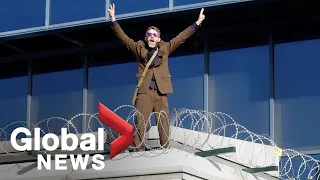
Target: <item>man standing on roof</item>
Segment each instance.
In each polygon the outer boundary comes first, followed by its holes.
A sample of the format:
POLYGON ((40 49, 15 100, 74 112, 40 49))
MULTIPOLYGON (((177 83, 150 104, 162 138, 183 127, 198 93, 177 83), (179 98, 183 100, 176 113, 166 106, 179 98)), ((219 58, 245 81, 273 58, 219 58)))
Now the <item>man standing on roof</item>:
POLYGON ((167 94, 173 93, 173 90, 171 82, 171 77, 168 66, 168 58, 170 54, 186 41, 191 36, 192 36, 205 18, 203 13, 204 9, 202 7, 197 21, 168 42, 164 42, 160 37, 160 31, 157 27, 151 26, 147 28, 144 40, 135 41, 126 35, 115 18, 115 5, 111 3, 108 10, 111 22, 111 27, 117 38, 124 44, 127 49, 133 53, 137 61, 137 72, 136 76, 138 81, 138 85, 134 94, 132 102, 135 106, 137 110, 137 116, 136 125, 138 129, 134 136, 134 144, 135 146, 134 151, 145 151, 144 139, 145 133, 149 125, 149 117, 152 112, 156 112, 156 123, 157 123, 161 147, 168 148, 169 132, 170 127, 169 122, 169 108, 167 94))

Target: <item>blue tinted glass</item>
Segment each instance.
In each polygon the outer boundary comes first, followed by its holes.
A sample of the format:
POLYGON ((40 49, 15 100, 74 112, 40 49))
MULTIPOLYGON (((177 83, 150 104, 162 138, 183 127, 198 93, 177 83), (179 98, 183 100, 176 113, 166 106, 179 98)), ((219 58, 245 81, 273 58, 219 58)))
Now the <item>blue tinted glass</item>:
POLYGON ((308 41, 280 44, 275 46, 275 98, 276 106, 275 119, 277 130, 277 139, 283 148, 291 148, 316 146, 320 146, 319 133, 320 122, 318 119, 319 115, 320 97, 320 89, 319 78, 320 74, 319 67, 320 63, 319 60, 320 56, 318 51, 320 46, 320 40, 312 40, 308 41))
POLYGON ((94 18, 105 17, 106 4, 106 0, 93 0, 95 1, 89 0, 51 0, 51 24, 70 22, 74 21, 90 19, 94 18))
POLYGON ((0 32, 8 31, 13 30, 36 27, 45 25, 45 14, 46 4, 45 6, 46 1, 44 0, 20 1, 22 0, 9 0, 7 1, 1 1, 0 6, 0 32))
MULTIPOLYGON (((196 3, 209 2, 213 0, 211 0, 173 0, 174 4, 173 2, 174 6, 186 5, 196 3)), ((215 1, 220 1, 218 0, 214 0, 215 1)))
MULTIPOLYGON (((131 105, 132 96, 136 85, 136 63, 125 63, 127 64, 122 64, 89 68, 89 75, 88 79, 89 83, 88 92, 88 113, 93 114, 98 113, 98 102, 100 102, 108 108, 113 111, 117 108, 123 105, 131 105)), ((126 120, 130 113, 133 109, 129 107, 125 107, 116 112, 120 117, 126 120)), ((90 127, 92 131, 96 131, 98 127, 101 127, 97 120, 93 118, 90 122, 90 127)), ((130 124, 133 124, 133 120, 132 117, 129 121, 130 124)))
MULTIPOLYGON (((183 112, 181 108, 185 108, 195 110, 203 110, 203 85, 204 63, 204 54, 198 54, 196 55, 185 56, 179 57, 169 58, 169 66, 170 72, 172 77, 173 93, 168 95, 169 106, 171 115, 176 114, 176 111, 183 112)), ((179 117, 182 118, 188 116, 185 120, 182 122, 181 127, 188 129, 194 129, 194 124, 192 124, 192 116, 189 116, 188 117, 189 113, 185 112, 179 117)), ((198 130, 196 126, 194 130, 198 130)), ((203 125, 202 122, 198 124, 203 125)), ((193 114, 197 117, 196 113, 193 114)), ((199 120, 199 117, 195 118, 199 120)), ((194 120, 195 123, 198 120, 194 120)))
MULTIPOLYGON (((35 124, 45 119, 55 117, 49 121, 43 121, 39 126, 44 129, 44 131, 48 132, 48 130, 55 133, 61 133, 59 129, 67 123, 60 118, 70 120, 74 116, 78 114, 82 113, 83 93, 83 70, 75 70, 71 71, 57 72, 48 74, 34 75, 33 80, 33 86, 32 109, 32 123, 35 124)), ((78 132, 81 132, 82 116, 78 116, 80 117, 75 118, 72 122, 77 128, 78 132)), ((71 132, 75 132, 74 128, 70 127, 71 132)))
MULTIPOLYGON (((293 153, 295 154, 289 156, 287 155, 281 158, 280 161, 279 171, 280 173, 280 178, 278 179, 295 179, 308 180, 308 178, 313 179, 311 180, 316 180, 320 179, 320 164, 316 164, 319 163, 320 159, 320 155, 312 155, 302 154, 302 156, 299 155, 301 154, 293 153)), ((287 153, 291 153, 289 150, 287 153)))
POLYGON ((163 1, 165 0, 158 1, 140 0, 139 1, 133 0, 110 0, 111 3, 115 3, 115 13, 118 14, 122 14, 136 12, 148 10, 158 9, 161 8, 165 8, 169 7, 169 1, 163 1))
POLYGON ((1 89, 0 96, 0 107, 1 105, 0 112, 1 116, 0 127, 0 141, 4 140, 9 141, 11 132, 16 128, 21 127, 26 127, 27 113, 27 99, 28 81, 28 77, 17 77, 19 78, 1 79, 0 82, 1 89))
MULTIPOLYGON (((255 47, 210 53, 210 63, 209 95, 212 97, 209 99, 211 112, 220 112, 228 114, 220 117, 221 118, 225 117, 228 125, 233 123, 227 115, 231 116, 234 120, 252 132, 262 135, 263 134, 269 134, 269 49, 267 45, 262 47, 255 47)), ((236 130, 233 125, 226 129, 227 136, 236 135, 236 130)), ((216 122, 216 128, 221 128, 223 125, 218 118, 215 118, 216 122)), ((248 133, 238 134, 239 136, 247 138, 249 135, 248 133)), ((249 139, 250 142, 253 139, 249 139)))

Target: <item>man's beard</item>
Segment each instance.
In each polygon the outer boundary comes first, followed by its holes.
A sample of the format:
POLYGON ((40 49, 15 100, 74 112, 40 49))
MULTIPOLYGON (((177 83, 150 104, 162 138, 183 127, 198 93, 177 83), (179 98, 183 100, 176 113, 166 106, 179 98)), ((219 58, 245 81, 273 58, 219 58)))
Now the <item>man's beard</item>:
POLYGON ((156 47, 156 43, 148 43, 148 45, 151 49, 152 48, 156 47))

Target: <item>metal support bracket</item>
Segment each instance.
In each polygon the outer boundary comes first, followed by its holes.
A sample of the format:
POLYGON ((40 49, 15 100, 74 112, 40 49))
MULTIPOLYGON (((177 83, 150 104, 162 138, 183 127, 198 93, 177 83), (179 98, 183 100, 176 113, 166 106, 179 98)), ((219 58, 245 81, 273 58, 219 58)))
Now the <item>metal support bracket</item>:
POLYGON ((241 169, 244 171, 250 173, 257 173, 261 172, 274 171, 278 171, 278 166, 266 166, 268 167, 253 168, 249 168, 241 169))
POLYGON ((234 147, 229 147, 225 148, 222 148, 206 151, 195 152, 195 155, 203 157, 216 156, 220 154, 223 154, 236 152, 236 148, 234 147))

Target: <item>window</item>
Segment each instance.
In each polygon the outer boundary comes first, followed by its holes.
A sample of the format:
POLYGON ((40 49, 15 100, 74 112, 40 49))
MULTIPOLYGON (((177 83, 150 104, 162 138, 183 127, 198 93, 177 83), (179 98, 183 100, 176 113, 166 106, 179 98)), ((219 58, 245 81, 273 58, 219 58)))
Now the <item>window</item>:
MULTIPOLYGON (((210 2, 210 0, 173 0, 174 6, 186 5, 193 4, 197 3, 210 2)), ((218 1, 220 0, 216 0, 214 1, 218 1)))
POLYGON ((117 15, 121 14, 137 12, 142 11, 157 9, 162 8, 168 8, 169 6, 169 1, 157 1, 156 3, 152 1, 146 0, 141 0, 137 1, 131 0, 110 0, 111 3, 115 3, 115 12, 117 15))
POLYGON ((81 20, 85 20, 94 18, 105 17, 106 5, 106 0, 96 0, 92 1, 86 0, 78 0, 76 1, 72 0, 51 0, 51 24, 63 23, 81 20))
POLYGON ((276 107, 275 111, 276 133, 276 137, 277 143, 281 145, 282 148, 302 148, 306 149, 313 146, 320 146, 320 143, 318 139, 319 135, 318 131, 320 126, 320 121, 318 120, 319 112, 318 108, 320 104, 320 84, 318 83, 320 74, 319 67, 319 60, 320 56, 318 52, 320 45, 320 40, 311 40, 307 41, 297 42, 292 43, 278 44, 275 47, 275 99, 276 107))
MULTIPOLYGON (((302 157, 297 154, 293 154, 289 156, 287 155, 285 156, 280 159, 279 169, 280 177, 279 179, 305 179, 305 180, 309 179, 309 176, 316 180, 320 178, 320 168, 319 163, 320 155, 313 155, 303 154, 303 156, 302 157)), ((287 153, 291 153, 290 151, 287 153)))
MULTIPOLYGON (((68 124, 61 118, 69 120, 76 115, 82 113, 83 105, 83 83, 84 81, 83 77, 84 73, 83 70, 74 70, 70 71, 66 71, 43 74, 33 75, 33 85, 32 108, 32 118, 31 118, 33 125, 41 122, 38 126, 43 129, 46 133, 50 132, 57 133, 61 133, 61 128, 68 124), (49 121, 46 121, 51 118, 53 118, 49 121)), ((72 122, 76 127, 78 132, 82 132, 82 116, 78 116, 80 117, 75 118, 72 122)), ((75 134, 75 129, 70 126, 70 131, 75 134)))
POLYGON ((0 32, 2 32, 21 29, 28 28, 43 26, 45 25, 45 17, 46 1, 44 0, 20 1, 22 0, 11 0, 7 1, 1 1, 0 10, 0 22, 5 22, 5 23, 0 24, 0 32))
POLYGON ((18 77, 5 79, 1 79, 0 82, 1 89, 0 96, 0 112, 1 116, 0 127, 0 141, 4 140, 5 141, 10 141, 10 135, 12 131, 16 128, 21 127, 27 127, 26 122, 27 124, 27 103, 28 83, 28 79, 27 75, 22 77, 18 77), (1 131, 4 129, 4 132, 1 131))
MULTIPOLYGON (((237 122, 252 132, 262 135, 263 134, 269 134, 269 85, 269 46, 261 46, 259 47, 254 47, 217 52, 210 53, 209 83, 210 111, 213 112, 220 112, 225 113, 233 118, 237 122)), ((232 136, 236 134, 236 129, 231 127, 226 129, 227 136, 232 136)), ((215 118, 215 128, 221 128, 223 125, 218 118, 215 118)), ((232 120, 226 116, 224 116, 227 120, 226 124, 233 124, 232 120)), ((243 139, 242 137, 247 138, 249 134, 237 134, 243 139)))
MULTIPOLYGON (((176 57, 169 58, 169 67, 173 89, 173 93, 168 95, 169 106, 171 117, 179 110, 183 108, 194 110, 203 110, 203 106, 204 102, 203 100, 204 96, 203 89, 204 59, 204 55, 202 54, 193 55, 176 57)), ((182 114, 181 118, 188 116, 182 123, 181 127, 188 129, 197 128, 193 130, 198 130, 198 126, 194 127, 193 128, 194 124, 192 124, 192 117, 186 112, 182 114)), ((199 117, 196 118, 199 120, 199 117)), ((193 121, 195 122, 195 118, 193 121)), ((201 123, 198 125, 202 125, 201 123)))
MULTIPOLYGON (((89 68, 88 75, 88 103, 87 105, 88 109, 88 113, 93 114, 98 113, 98 103, 100 102, 112 111, 123 105, 131 105, 132 96, 134 92, 136 85, 136 63, 126 63, 124 64, 119 64, 104 66, 95 67, 89 68)), ((130 107, 124 107, 115 112, 115 113, 125 120, 126 120, 130 113, 134 109, 130 107)), ((91 131, 97 131, 97 128, 101 127, 101 124, 93 117, 88 125, 91 129, 91 131)), ((129 123, 133 125, 133 118, 130 118, 129 123)))

